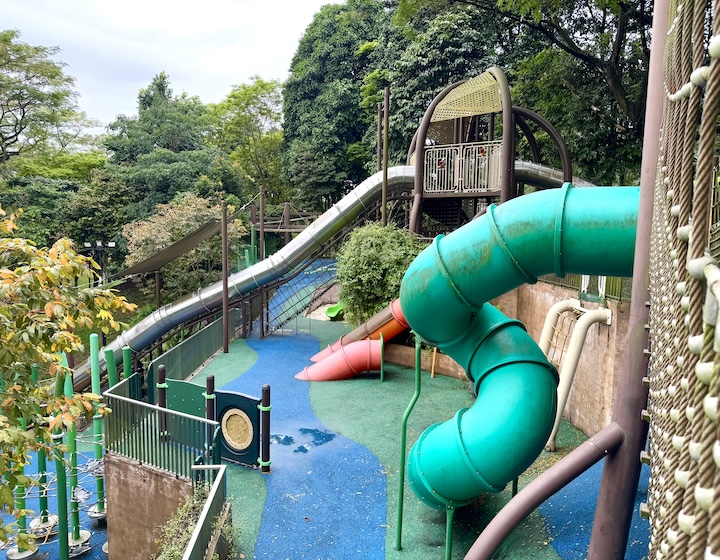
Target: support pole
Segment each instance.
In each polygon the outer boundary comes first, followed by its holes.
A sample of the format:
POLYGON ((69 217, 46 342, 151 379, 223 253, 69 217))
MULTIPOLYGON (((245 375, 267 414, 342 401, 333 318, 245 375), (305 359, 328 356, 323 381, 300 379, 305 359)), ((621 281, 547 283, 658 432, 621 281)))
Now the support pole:
POLYGON ((383 141, 382 133, 383 127, 383 103, 379 102, 377 105, 377 153, 376 157, 377 161, 377 171, 381 171, 383 167, 382 159, 383 147, 382 149, 383 141))
MULTIPOLYGON (((58 513, 58 533, 60 560, 69 560, 68 508, 67 493, 67 481, 63 453, 60 446, 63 439, 62 428, 58 427, 53 429, 52 437, 54 448, 58 498, 57 497, 58 513)), ((57 398, 63 396, 63 375, 61 371, 56 374, 56 379, 54 395, 57 398)))
POLYGON ((118 377, 117 366, 115 360, 114 353, 112 349, 104 349, 104 356, 107 369, 108 379, 108 384, 110 388, 117 384, 119 380, 118 377))
MULTIPOLYGON (((76 430, 76 423, 74 422, 67 428, 67 442, 70 460, 69 489, 70 487, 70 517, 69 530, 70 542, 74 547, 89 540, 89 533, 85 532, 87 537, 86 539, 81 538, 81 534, 79 514, 79 505, 76 496, 76 489, 78 485, 78 472, 77 453, 76 430)), ((72 397, 74 392, 71 375, 69 374, 65 376, 64 387, 64 395, 67 397, 72 397)))
POLYGON ((223 340, 223 353, 229 353, 229 305, 228 282, 229 271, 228 258, 228 229, 227 206, 225 201, 222 201, 222 221, 221 225, 222 235, 222 314, 223 340))
POLYGON ((125 346, 122 350, 123 358, 123 378, 125 379, 129 378, 132 374, 132 350, 129 346, 125 346))
MULTIPOLYGON (((94 333, 90 335, 91 382, 92 392, 97 395, 101 395, 101 389, 99 363, 99 346, 98 335, 94 333)), ((97 411, 96 406, 96 412, 93 418, 93 426, 94 436, 95 460, 99 462, 103 461, 103 424, 102 417, 97 411)), ((91 510, 90 515, 97 518, 102 518, 106 517, 105 502, 104 475, 97 475, 96 480, 97 503, 91 510)))
POLYGON ((159 309, 162 305, 162 299, 161 295, 162 291, 162 277, 161 273, 158 269, 155 273, 155 289, 156 309, 159 309))
POLYGON ((644 350, 648 348, 648 338, 644 326, 648 321, 649 311, 646 306, 649 296, 649 259, 652 218, 663 104, 665 94, 663 86, 663 61, 668 20, 669 0, 657 0, 654 5, 653 28, 652 32, 653 42, 649 69, 643 151, 641 167, 640 194, 634 261, 630 314, 613 420, 621 427, 625 434, 624 444, 605 460, 594 520, 588 556, 590 560, 624 558, 641 467, 639 456, 645 445, 648 425, 641 417, 641 410, 646 407, 648 391, 641 379, 647 374, 648 360, 644 350))
POLYGON ((284 233, 284 246, 290 243, 291 239, 290 224, 291 226, 290 213, 290 203, 285 201, 283 211, 283 225, 285 230, 284 233))
POLYGON ((261 472, 265 474, 270 473, 270 466, 271 462, 270 455, 270 412, 271 408, 270 393, 270 385, 266 384, 262 386, 261 403, 261 459, 259 462, 261 466, 261 472))
POLYGON ((383 143, 382 147, 383 159, 383 166, 382 164, 383 176, 381 202, 381 217, 382 227, 387 226, 387 201, 388 179, 388 142, 389 134, 388 130, 389 126, 389 114, 390 92, 389 87, 386 86, 384 90, 383 126, 383 143))
POLYGON ((401 426, 401 453, 399 469, 398 511, 396 542, 396 550, 402 550, 402 523, 404 499, 405 470, 406 456, 407 423, 411 413, 420 395, 421 383, 421 344, 420 339, 417 335, 415 338, 415 392, 404 414, 401 426))
POLYGON ((265 240, 264 235, 265 231, 264 227, 265 211, 265 194, 264 187, 261 183, 260 187, 259 204, 259 253, 258 260, 260 261, 264 260, 265 256, 265 240))
MULTIPOLYGON (((158 380, 156 386, 158 390, 158 406, 163 409, 167 408, 167 390, 168 386, 166 382, 166 367, 164 364, 160 364, 157 369, 158 375, 158 380)), ((161 412, 159 416, 159 430, 161 439, 167 435, 167 418, 165 414, 161 412)))

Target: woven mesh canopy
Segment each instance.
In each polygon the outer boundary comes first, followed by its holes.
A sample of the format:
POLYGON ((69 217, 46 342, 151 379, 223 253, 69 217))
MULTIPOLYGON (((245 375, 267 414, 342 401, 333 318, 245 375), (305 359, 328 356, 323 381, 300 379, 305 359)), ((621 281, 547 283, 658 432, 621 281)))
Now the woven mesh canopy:
POLYGON ((498 112, 502 109, 499 87, 497 81, 488 71, 476 77, 471 79, 450 91, 447 95, 437 106, 430 121, 435 122, 498 112))

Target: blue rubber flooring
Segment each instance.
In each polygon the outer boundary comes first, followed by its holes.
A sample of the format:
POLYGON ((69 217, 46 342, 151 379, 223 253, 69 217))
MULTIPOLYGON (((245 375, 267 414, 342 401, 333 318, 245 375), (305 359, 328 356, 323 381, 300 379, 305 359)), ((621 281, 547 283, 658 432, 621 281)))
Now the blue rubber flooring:
MULTIPOLYGON (((108 556, 102 551, 102 547, 107 541, 107 533, 104 521, 99 522, 88 517, 88 509, 96 503, 96 478, 89 472, 89 468, 94 462, 94 453, 90 451, 81 451, 83 444, 78 444, 78 485, 83 489, 77 494, 80 501, 79 506, 79 525, 81 530, 90 531, 90 539, 83 548, 71 549, 71 554, 81 554, 82 559, 93 560, 104 560, 108 556)), ((33 558, 37 560, 59 559, 59 544, 56 534, 46 539, 37 540, 38 552, 33 558)), ((48 512, 57 513, 57 487, 54 460, 47 460, 48 491, 48 512)), ((37 514, 40 510, 39 503, 40 488, 35 487, 28 490, 27 494, 26 507, 37 514)), ((26 467, 25 474, 34 478, 38 476, 37 455, 33 455, 31 464, 26 467)), ((8 523, 15 520, 12 516, 3 513, 1 522, 8 523)), ((5 545, 0 553, 0 559, 5 560, 9 545, 5 545)), ((91 447, 85 444, 86 450, 91 447)))
POLYGON ((267 500, 255 549, 255 558, 271 560, 292 559, 385 559, 386 483, 381 464, 374 455, 361 445, 331 432, 315 418, 309 400, 309 383, 292 378, 300 365, 320 349, 318 341, 309 334, 299 334, 291 337, 275 336, 262 340, 250 339, 247 344, 258 353, 258 360, 250 370, 221 388, 255 394, 259 386, 268 383, 272 388, 272 473, 267 479, 267 500))

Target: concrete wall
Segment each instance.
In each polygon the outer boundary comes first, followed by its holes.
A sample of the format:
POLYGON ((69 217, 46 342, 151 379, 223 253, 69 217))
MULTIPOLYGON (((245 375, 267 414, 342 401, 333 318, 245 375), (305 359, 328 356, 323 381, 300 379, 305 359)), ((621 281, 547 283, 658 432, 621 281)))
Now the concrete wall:
POLYGON ((147 560, 156 556, 153 532, 155 528, 163 525, 175 512, 183 499, 192 493, 191 482, 187 479, 181 479, 166 472, 108 452, 105 456, 105 466, 107 499, 108 557, 112 560, 147 560))
MULTIPOLYGON (((609 423, 612 417, 615 390, 617 386, 628 325, 629 313, 629 302, 606 301, 606 307, 612 311, 612 325, 595 324, 589 330, 567 404, 563 415, 574 425, 588 435, 595 434, 609 423)), ((506 314, 521 321, 535 341, 539 340, 547 311, 552 305, 564 299, 577 299, 577 291, 539 282, 533 285, 524 285, 498 298, 492 302, 506 314)), ((583 308, 596 309, 600 305, 590 302, 582 302, 583 308)))

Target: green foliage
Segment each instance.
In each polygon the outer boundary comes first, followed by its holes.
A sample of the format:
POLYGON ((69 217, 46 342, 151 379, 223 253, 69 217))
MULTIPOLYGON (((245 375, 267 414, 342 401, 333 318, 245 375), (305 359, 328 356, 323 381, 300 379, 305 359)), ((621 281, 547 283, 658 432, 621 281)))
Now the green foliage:
POLYGON ((0 30, 0 164, 37 145, 44 143, 54 129, 61 129, 76 116, 73 86, 73 79, 64 73, 64 65, 51 59, 60 50, 55 47, 32 46, 19 40, 20 34, 17 30, 0 30))
MULTIPOLYGON (((182 501, 175 513, 167 520, 163 526, 157 528, 154 533, 156 537, 155 543, 158 553, 156 560, 181 560, 189 543, 208 496, 208 486, 200 485, 182 501)), ((222 537, 229 546, 227 558, 237 558, 235 538, 231 524, 229 520, 220 528, 222 537)), ((216 519, 213 526, 213 531, 217 528, 218 520, 216 519)), ((216 552, 215 558, 219 558, 216 552)))
POLYGON ((234 87, 226 99, 210 108, 211 114, 216 120, 216 128, 213 137, 214 143, 229 155, 229 159, 246 181, 254 185, 253 190, 262 186, 270 203, 277 203, 289 200, 289 194, 283 185, 281 169, 281 148, 284 140, 282 128, 282 85, 276 81, 266 81, 255 75, 250 83, 234 87))
MULTIPOLYGON (((105 332, 126 327, 116 319, 116 314, 131 311, 135 308, 111 291, 98 288, 76 288, 76 277, 91 275, 91 260, 75 253, 69 239, 60 239, 49 248, 39 248, 30 241, 13 236, 16 230, 15 215, 5 218, 5 213, 0 208, 0 338, 3 342, 0 353, 0 469, 5 474, 0 479, 0 507, 17 517, 25 513, 15 509, 12 497, 16 487, 30 486, 31 480, 20 475, 20 471, 29 461, 28 454, 42 447, 51 453, 54 447, 50 430, 64 426, 71 426, 80 415, 92 416, 99 395, 86 394, 69 397, 54 397, 52 381, 58 374, 61 378, 68 373, 61 365, 61 353, 82 350, 82 344, 76 330, 96 324, 105 332), (39 377, 33 375, 33 365, 37 366, 39 377)), ((0 540, 6 540, 13 527, 0 527, 0 540)))
POLYGON ((153 79, 148 88, 140 90, 138 97, 138 115, 133 117, 121 116, 108 127, 110 133, 105 140, 105 146, 112 154, 111 161, 115 163, 135 163, 141 155, 150 153, 157 149, 164 149, 174 153, 202 150, 205 146, 205 138, 211 128, 211 121, 206 108, 197 97, 191 97, 185 94, 174 96, 166 74, 162 72, 153 79))
MULTIPOLYGON (((128 240, 128 254, 124 266, 131 266, 138 263, 179 240, 208 221, 221 219, 221 206, 210 200, 200 198, 192 193, 182 193, 169 203, 159 205, 155 213, 146 220, 133 222, 123 227, 123 234, 128 240)), ((217 234, 163 267, 164 290, 165 298, 171 301, 202 287, 221 277, 221 238, 217 234)), ((240 222, 229 223, 230 263, 235 260, 237 247, 240 238, 246 231, 240 222)))
POLYGON ((22 208, 25 218, 21 220, 15 235, 28 239, 41 246, 48 246, 60 238, 68 235, 65 213, 69 200, 78 189, 78 185, 69 181, 48 179, 41 177, 16 177, 7 181, 6 185, 0 192, 0 205, 12 213, 22 208))
POLYGON ((360 324, 382 309, 398 296, 403 275, 412 261, 424 246, 411 234, 392 225, 384 227, 376 223, 371 223, 353 231, 342 247, 337 258, 337 278, 341 286, 339 298, 345 305, 345 317, 353 325, 360 324))
POLYGON ((317 13, 299 44, 291 65, 291 73, 284 90, 285 170, 290 183, 296 189, 304 205, 318 209, 325 209, 366 177, 363 162, 348 161, 348 147, 362 140, 367 124, 360 103, 360 88, 375 50, 374 43, 378 38, 383 23, 387 18, 380 3, 375 0, 349 0, 346 4, 327 4, 317 13))

